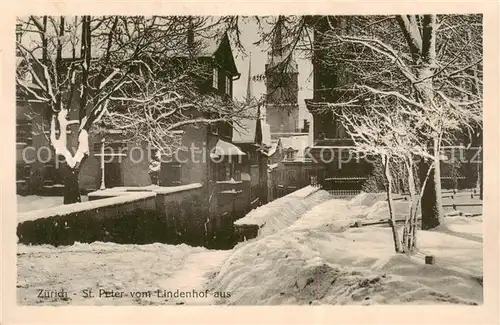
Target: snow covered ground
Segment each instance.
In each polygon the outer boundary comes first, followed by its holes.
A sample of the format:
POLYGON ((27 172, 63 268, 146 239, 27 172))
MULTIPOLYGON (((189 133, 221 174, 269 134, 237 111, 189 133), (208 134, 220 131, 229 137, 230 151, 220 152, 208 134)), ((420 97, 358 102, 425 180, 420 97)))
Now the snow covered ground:
POLYGON ((191 247, 185 244, 177 245, 154 244, 146 245, 122 245, 111 243, 96 242, 91 244, 78 243, 68 247, 36 246, 18 245, 18 272, 17 295, 18 303, 29 305, 145 305, 192 304, 201 305, 214 303, 213 298, 214 292, 207 293, 204 287, 208 275, 213 274, 215 268, 230 251, 212 251, 199 247, 191 247), (67 297, 54 297, 42 298, 38 297, 41 289, 58 292, 65 291, 67 297))
MULTIPOLYGON (((35 210, 44 209, 56 206, 62 205, 64 200, 63 196, 49 196, 27 195, 28 196, 17 195, 17 206, 18 212, 25 212, 35 210)), ((82 196, 82 202, 87 201, 87 196, 82 196)))
MULTIPOLYGON (((317 190, 314 204, 302 205, 307 199, 282 201, 281 208, 268 204, 271 213, 261 206, 259 214, 266 216, 258 237, 240 244, 227 252, 183 245, 152 244, 148 245, 121 245, 109 243, 76 244, 68 247, 32 246, 18 245, 18 302, 22 304, 53 305, 96 305, 219 304, 242 305, 307 304, 481 304, 483 300, 482 279, 482 217, 446 217, 444 225, 432 231, 418 231, 419 253, 412 257, 394 254, 391 230, 385 226, 349 227, 356 221, 377 221, 388 217, 384 194, 361 194, 352 200, 334 199, 317 190), (38 298, 39 289, 67 292, 67 297, 38 298), (430 254, 436 257, 436 265, 425 265, 424 256, 430 254), (167 291, 178 296, 166 297, 167 291), (95 297, 89 297, 89 288, 95 297), (140 290, 140 297, 133 294, 140 290)), ((401 200, 396 202, 396 214, 403 216, 407 209, 408 202, 401 200)))
MULTIPOLYGON (((386 203, 382 194, 361 194, 350 202, 346 200, 331 199, 316 206, 302 215, 296 222, 274 232, 237 245, 209 285, 213 290, 232 292, 230 299, 218 300, 220 304, 254 305, 293 304, 437 304, 445 303, 481 304, 483 299, 482 280, 482 239, 481 230, 482 218, 448 217, 442 227, 433 231, 419 231, 418 236, 419 253, 412 257, 395 254, 390 229, 382 226, 354 228, 348 227, 356 220, 378 220, 387 218, 386 203), (425 265, 424 254, 435 254, 436 265, 425 265)), ((407 208, 405 201, 397 201, 396 213, 404 213, 407 208)))

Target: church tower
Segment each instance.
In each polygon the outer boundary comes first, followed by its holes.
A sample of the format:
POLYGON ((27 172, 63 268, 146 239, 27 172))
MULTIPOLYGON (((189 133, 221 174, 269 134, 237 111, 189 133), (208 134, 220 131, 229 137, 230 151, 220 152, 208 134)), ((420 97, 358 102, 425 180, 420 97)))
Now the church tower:
POLYGON ((298 66, 291 52, 286 49, 283 44, 284 16, 279 16, 273 32, 273 39, 265 68, 266 86, 266 122, 270 125, 272 138, 275 142, 281 137, 286 137, 299 132, 298 80, 298 66))

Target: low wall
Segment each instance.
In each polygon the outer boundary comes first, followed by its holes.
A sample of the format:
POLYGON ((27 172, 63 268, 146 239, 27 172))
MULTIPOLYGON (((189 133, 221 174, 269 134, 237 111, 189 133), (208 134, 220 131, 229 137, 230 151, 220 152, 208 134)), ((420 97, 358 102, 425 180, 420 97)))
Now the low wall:
POLYGON ((17 234, 19 243, 33 244, 70 245, 76 242, 110 241, 118 243, 130 243, 141 244, 157 242, 170 242, 180 240, 189 235, 194 237, 202 232, 199 223, 205 219, 203 211, 201 184, 190 184, 190 185, 166 188, 151 186, 139 188, 117 188, 89 193, 89 201, 80 203, 59 206, 42 210, 36 210, 18 214, 18 221, 17 234))
MULTIPOLYGON (((236 235, 238 241, 248 240, 257 237, 262 227, 268 222, 276 222, 270 219, 278 217, 277 214, 281 213, 288 208, 287 206, 290 201, 303 201, 321 189, 319 187, 307 186, 298 190, 288 194, 271 202, 252 210, 244 217, 234 222, 235 235, 236 235)), ((328 196, 328 192, 324 194, 328 196)))
POLYGON ((141 192, 125 196, 111 197, 106 199, 59 206, 41 210, 35 210, 18 214, 18 221, 17 234, 19 243, 32 244, 70 245, 76 242, 111 241, 120 243, 131 242, 137 243, 147 241, 147 238, 156 239, 160 236, 157 225, 163 221, 155 217, 155 193, 141 192))
POLYGON ((166 227, 168 234, 168 242, 173 244, 184 243, 194 246, 205 245, 205 225, 208 215, 208 200, 202 187, 201 184, 190 184, 192 185, 180 186, 177 191, 173 191, 172 188, 155 189, 156 197, 156 212, 164 218, 166 227))

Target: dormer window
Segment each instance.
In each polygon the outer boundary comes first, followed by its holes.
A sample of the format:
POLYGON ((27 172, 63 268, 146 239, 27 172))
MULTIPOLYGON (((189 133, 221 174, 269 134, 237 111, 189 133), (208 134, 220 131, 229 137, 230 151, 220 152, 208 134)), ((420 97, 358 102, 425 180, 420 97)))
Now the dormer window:
POLYGON ((295 158, 295 151, 293 149, 289 149, 285 151, 285 160, 294 160, 295 158))
POLYGON ((231 80, 229 76, 226 76, 225 89, 225 93, 228 95, 232 94, 231 93, 231 80))
POLYGON ((212 87, 216 89, 218 89, 219 72, 219 71, 218 67, 214 67, 213 70, 213 80, 212 87))

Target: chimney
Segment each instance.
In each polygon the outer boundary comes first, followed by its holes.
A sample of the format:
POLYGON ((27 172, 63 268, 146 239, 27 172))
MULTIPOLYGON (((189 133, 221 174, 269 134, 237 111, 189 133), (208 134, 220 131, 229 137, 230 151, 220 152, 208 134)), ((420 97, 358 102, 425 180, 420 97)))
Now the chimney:
POLYGON ((309 127, 310 129, 309 122, 307 119, 304 119, 303 129, 302 132, 305 133, 309 133, 309 127))
POLYGON ((251 99, 252 101, 253 93, 252 84, 251 65, 251 54, 250 52, 249 64, 248 73, 247 88, 246 99, 247 103, 250 103, 251 99))

